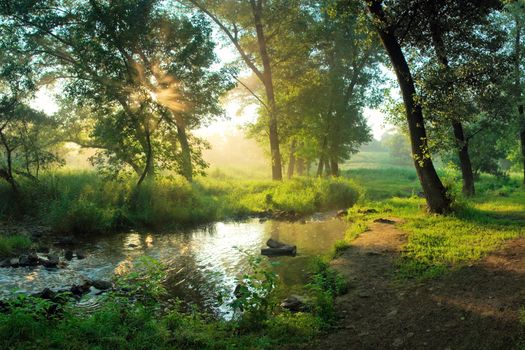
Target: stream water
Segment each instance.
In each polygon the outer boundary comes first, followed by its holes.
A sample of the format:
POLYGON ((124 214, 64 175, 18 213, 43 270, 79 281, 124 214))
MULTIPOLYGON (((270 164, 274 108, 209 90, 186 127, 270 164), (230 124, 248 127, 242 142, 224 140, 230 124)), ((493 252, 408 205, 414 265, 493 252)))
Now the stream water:
MULTIPOLYGON (((132 232, 85 238, 76 238, 75 245, 68 249, 81 249, 87 257, 81 260, 74 258, 62 269, 47 269, 42 266, 34 267, 6 268, 0 269, 0 299, 10 294, 21 292, 32 293, 40 291, 44 288, 59 289, 81 283, 85 278, 108 280, 118 271, 140 256, 147 255, 159 260, 168 267, 168 279, 166 285, 170 295, 201 306, 211 307, 219 287, 233 292, 237 277, 249 269, 248 256, 240 251, 252 254, 259 254, 267 239, 271 238, 293 245, 297 245, 297 257, 277 257, 269 259, 280 262, 274 268, 285 290, 292 292, 300 287, 306 281, 307 263, 309 257, 329 252, 336 241, 343 238, 346 225, 344 221, 334 218, 333 213, 314 215, 301 222, 265 221, 254 219, 238 222, 219 222, 186 230, 164 233, 132 232)), ((51 250, 63 259, 64 252, 56 249, 51 250)), ((222 313, 227 312, 224 307, 215 310, 222 313)))

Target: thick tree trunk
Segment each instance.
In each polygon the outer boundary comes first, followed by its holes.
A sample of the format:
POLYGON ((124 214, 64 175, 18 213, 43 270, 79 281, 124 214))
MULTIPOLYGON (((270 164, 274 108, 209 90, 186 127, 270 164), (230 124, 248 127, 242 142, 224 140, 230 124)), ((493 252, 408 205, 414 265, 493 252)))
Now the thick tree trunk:
POLYGON ((339 175, 339 168, 337 159, 335 157, 331 157, 330 162, 331 175, 334 177, 338 177, 339 175))
POLYGON ((475 194, 474 177, 471 161, 469 156, 468 147, 468 141, 465 137, 462 125, 460 122, 452 122, 454 136, 457 144, 460 167, 462 174, 463 184, 462 191, 465 196, 472 196, 475 194))
POLYGON ((263 72, 263 79, 269 110, 269 137, 271 154, 272 170, 272 180, 282 180, 282 162, 280 153, 278 133, 277 110, 273 85, 273 81, 270 60, 267 50, 266 38, 264 33, 262 21, 262 0, 250 0, 253 12, 259 50, 260 55, 264 71, 263 72))
POLYGON ((296 163, 296 158, 295 154, 296 148, 296 141, 294 140, 293 139, 290 145, 290 150, 288 167, 287 174, 288 179, 291 179, 293 176, 296 163))
POLYGON ((430 156, 427 142, 427 138, 421 105, 416 102, 416 90, 411 72, 400 45, 394 33, 393 28, 387 26, 387 21, 380 0, 375 0, 366 2, 370 12, 378 22, 377 30, 395 71, 398 82, 401 90, 406 111, 406 115, 411 143, 412 149, 412 154, 417 173, 427 201, 429 211, 435 213, 445 213, 450 211, 450 199, 448 198, 446 190, 438 176, 430 156))
POLYGON ((520 65, 522 57, 521 54, 521 35, 523 27, 521 22, 519 18, 517 18, 515 23, 516 27, 515 42, 515 84, 516 98, 518 102, 518 114, 520 131, 519 132, 520 135, 521 151, 523 166, 523 183, 525 186, 525 115, 523 101, 521 82, 521 76, 520 65))
POLYGON ((518 112, 519 112, 521 128, 520 133, 521 149, 523 165, 523 183, 525 186, 525 116, 524 107, 521 103, 518 107, 518 112))

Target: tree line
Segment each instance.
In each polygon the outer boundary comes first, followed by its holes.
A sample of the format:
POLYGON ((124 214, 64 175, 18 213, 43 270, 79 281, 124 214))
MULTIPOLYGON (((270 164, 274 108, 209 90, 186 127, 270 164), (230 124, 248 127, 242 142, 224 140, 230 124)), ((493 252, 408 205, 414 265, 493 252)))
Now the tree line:
POLYGON ((139 185, 161 171, 174 171, 189 180, 206 170, 202 152, 208 143, 194 134, 194 130, 224 116, 221 98, 235 90, 244 103, 258 104, 258 120, 249 126, 248 133, 269 150, 273 180, 302 175, 313 166, 317 176, 339 176, 339 167, 372 138, 363 110, 387 104, 389 92, 400 91, 401 99, 394 98, 389 105, 390 118, 409 136, 414 164, 431 212, 449 212, 451 199, 437 173, 431 156, 436 155, 454 160, 462 173, 464 195, 475 195, 474 177, 479 170, 497 173, 497 158, 512 158, 525 169, 525 123, 523 90, 525 1, 489 0, 432 1, 428 0, 168 0, 75 1, 67 0, 2 0, 0 10, 0 142, 2 146, 0 177, 17 190, 17 177, 37 178, 40 170, 62 161, 56 150, 67 141, 98 150, 91 160, 107 177, 135 176, 139 185), (38 91, 47 86, 59 92, 59 111, 50 117, 28 106, 38 91), (216 46, 226 44, 235 49, 239 60, 226 64, 216 57, 216 46), (394 71, 399 89, 392 87, 386 71, 394 71))

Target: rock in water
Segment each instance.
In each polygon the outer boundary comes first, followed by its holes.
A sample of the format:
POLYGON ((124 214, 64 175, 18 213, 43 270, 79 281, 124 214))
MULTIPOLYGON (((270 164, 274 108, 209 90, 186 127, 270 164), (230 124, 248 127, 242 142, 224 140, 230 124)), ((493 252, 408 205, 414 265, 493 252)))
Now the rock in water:
POLYGON ((19 262, 19 258, 14 258, 10 259, 10 266, 13 267, 18 267, 20 266, 19 262))
POLYGON ((261 249, 261 253, 262 255, 271 256, 275 256, 288 255, 295 256, 296 254, 296 246, 291 246, 270 238, 266 243, 269 248, 263 248, 261 249))
POLYGON ((18 265, 21 267, 29 266, 29 259, 27 255, 20 255, 19 259, 18 260, 18 265))
POLYGON ((78 250, 77 252, 76 250, 76 255, 77 259, 82 260, 83 258, 84 260, 86 256, 84 252, 80 250, 78 250))
POLYGON ((31 266, 35 266, 39 265, 40 261, 40 260, 36 252, 32 252, 27 256, 28 260, 28 265, 31 266))
POLYGON ((65 259, 69 261, 73 259, 73 251, 69 250, 66 250, 64 255, 65 259))
POLYGON ((296 295, 290 295, 290 296, 283 300, 280 305, 281 307, 290 311, 295 312, 305 311, 307 310, 307 306, 304 298, 300 296, 296 295))
POLYGON ((48 288, 44 288, 41 292, 34 295, 43 299, 49 300, 53 300, 56 296, 57 293, 52 290, 48 288))
POLYGON ((287 246, 283 243, 278 241, 271 238, 270 237, 266 243, 267 246, 271 248, 281 248, 285 246, 287 246))
POLYGON ((261 249, 261 253, 262 255, 271 256, 283 256, 287 255, 291 256, 295 256, 297 251, 296 246, 290 246, 286 245, 278 248, 263 248, 261 249))
POLYGON ((9 267, 11 266, 10 259, 5 259, 1 261, 0 262, 0 268, 4 268, 9 267))
POLYGON ((85 282, 81 285, 74 285, 70 288, 70 292, 74 295, 77 296, 81 296, 89 292, 91 285, 89 282, 85 282))
POLYGON ((49 268, 56 268, 58 265, 60 261, 59 262, 59 257, 54 255, 47 255, 47 259, 42 259, 41 262, 44 267, 49 268))
POLYGON ((94 288, 101 290, 107 290, 112 288, 113 287, 112 282, 108 281, 100 280, 94 280, 90 282, 94 288))

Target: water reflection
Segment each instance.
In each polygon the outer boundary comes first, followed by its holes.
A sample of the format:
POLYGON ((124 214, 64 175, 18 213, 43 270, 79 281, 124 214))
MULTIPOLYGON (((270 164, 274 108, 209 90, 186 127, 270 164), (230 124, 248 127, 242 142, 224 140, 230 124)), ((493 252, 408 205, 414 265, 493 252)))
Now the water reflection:
POLYGON ((325 220, 308 220, 304 222, 286 222, 268 221, 261 223, 257 218, 243 222, 220 222, 190 230, 171 233, 156 234, 133 232, 79 240, 76 248, 84 251, 88 257, 82 260, 72 259, 66 268, 57 270, 48 270, 42 267, 12 268, 0 269, 0 294, 8 294, 16 290, 24 292, 37 292, 46 287, 57 289, 81 282, 84 278, 99 279, 110 279, 113 274, 126 272, 132 261, 143 255, 148 255, 163 262, 168 268, 167 287, 171 295, 199 305, 211 305, 219 289, 223 288, 230 291, 234 290, 236 278, 248 270, 248 260, 246 254, 240 253, 259 254, 268 237, 298 246, 298 256, 271 258, 280 263, 275 268, 285 288, 292 291, 304 283, 308 257, 328 252, 333 246, 334 242, 344 236, 345 223, 336 219, 320 218, 325 220))

